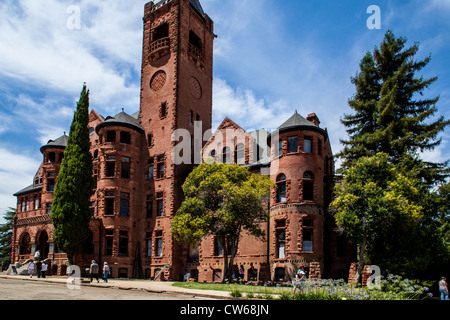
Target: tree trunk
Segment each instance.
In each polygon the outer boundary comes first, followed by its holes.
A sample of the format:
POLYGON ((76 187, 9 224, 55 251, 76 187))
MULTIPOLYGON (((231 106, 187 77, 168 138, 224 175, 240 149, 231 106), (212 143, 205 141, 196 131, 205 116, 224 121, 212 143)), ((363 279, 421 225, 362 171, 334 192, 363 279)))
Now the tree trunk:
POLYGON ((360 245, 359 252, 359 256, 357 268, 354 280, 354 284, 357 285, 359 282, 360 278, 362 278, 361 276, 364 266, 365 262, 364 255, 365 257, 365 252, 367 241, 367 237, 368 236, 364 235, 362 243, 360 245))

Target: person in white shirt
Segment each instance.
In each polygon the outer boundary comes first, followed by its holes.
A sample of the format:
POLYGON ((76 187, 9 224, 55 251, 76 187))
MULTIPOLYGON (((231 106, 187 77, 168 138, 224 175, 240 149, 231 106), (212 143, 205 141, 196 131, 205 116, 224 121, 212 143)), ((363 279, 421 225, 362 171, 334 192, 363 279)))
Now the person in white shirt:
POLYGON ((30 276, 31 279, 33 274, 34 274, 35 264, 32 262, 31 262, 28 267, 28 273, 30 276))
POLYGON ((42 263, 41 274, 42 278, 45 278, 45 274, 48 268, 48 265, 44 262, 42 263))

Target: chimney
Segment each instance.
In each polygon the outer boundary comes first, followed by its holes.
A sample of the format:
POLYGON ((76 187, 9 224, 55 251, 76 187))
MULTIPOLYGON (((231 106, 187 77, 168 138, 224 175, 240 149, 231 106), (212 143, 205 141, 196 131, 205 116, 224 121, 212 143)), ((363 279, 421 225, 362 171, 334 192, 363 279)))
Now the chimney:
POLYGON ((313 123, 317 126, 319 126, 320 122, 318 118, 315 113, 310 113, 312 114, 308 114, 307 119, 309 121, 313 123))

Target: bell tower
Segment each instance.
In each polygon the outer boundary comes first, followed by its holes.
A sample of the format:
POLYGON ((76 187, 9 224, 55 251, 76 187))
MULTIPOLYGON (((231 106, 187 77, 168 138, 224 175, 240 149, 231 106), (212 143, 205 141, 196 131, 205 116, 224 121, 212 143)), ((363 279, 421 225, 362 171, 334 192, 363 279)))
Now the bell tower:
POLYGON ((163 0, 150 2, 145 5, 141 81, 141 91, 139 120, 145 131, 148 153, 148 159, 141 159, 144 163, 148 161, 148 178, 144 188, 148 205, 152 198, 155 214, 148 220, 145 232, 147 239, 153 239, 151 253, 162 258, 152 259, 151 275, 162 266, 171 266, 161 275, 161 279, 180 278, 186 271, 187 249, 182 245, 175 243, 170 231, 170 222, 183 200, 182 184, 194 165, 192 160, 181 163, 174 161, 174 148, 180 141, 173 141, 173 135, 180 129, 189 134, 189 149, 182 152, 190 151, 193 160, 194 144, 200 142, 200 148, 196 148, 199 153, 203 143, 203 134, 211 128, 212 116, 212 88, 214 24, 204 12, 199 0, 163 0), (197 127, 201 126, 201 135, 197 127))

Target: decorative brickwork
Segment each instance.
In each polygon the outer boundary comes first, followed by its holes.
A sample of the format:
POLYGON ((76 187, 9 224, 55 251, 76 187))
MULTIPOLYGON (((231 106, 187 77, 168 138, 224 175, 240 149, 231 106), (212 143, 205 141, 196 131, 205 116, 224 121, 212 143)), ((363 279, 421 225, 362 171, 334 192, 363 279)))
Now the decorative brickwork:
MULTIPOLYGON (((113 117, 105 117, 92 110, 89 119, 93 172, 97 185, 91 200, 91 236, 87 244, 88 252, 75 258, 82 271, 94 258, 100 264, 107 261, 111 268, 113 277, 142 277, 160 280, 183 279, 185 274, 190 273, 192 278, 202 282, 223 281, 223 257, 212 236, 206 237, 196 246, 177 243, 172 236, 170 223, 184 199, 181 186, 194 167, 194 160, 179 164, 175 160, 174 149, 179 141, 173 139, 174 134, 179 128, 189 133, 193 140, 189 149, 191 160, 197 159, 195 152, 201 152, 200 158, 244 165, 253 173, 269 175, 274 182, 280 174, 285 175, 285 194, 279 197, 278 190, 272 190, 266 205, 270 216, 269 220, 259 222, 266 235, 265 239, 257 239, 245 232, 241 235, 240 244, 233 268, 236 276, 242 265, 245 281, 285 281, 291 279, 300 265, 307 267, 310 277, 319 278, 343 268, 348 270, 350 256, 338 258, 335 249, 337 240, 327 209, 332 187, 327 181, 332 181, 334 166, 327 130, 319 127, 319 120, 315 114, 309 114, 307 120, 296 114, 278 129, 283 152, 279 156, 275 136, 262 129, 248 133, 227 117, 208 141, 203 140, 212 123, 212 81, 214 24, 195 0, 167 0, 158 3, 148 2, 144 10, 140 108, 138 113, 129 114, 124 111, 113 117), (311 181, 310 189, 305 189, 305 181, 311 181), (305 144, 312 146, 310 150, 306 150, 305 144), (306 200, 306 193, 313 197, 306 200)), ((33 184, 17 193, 17 213, 14 224, 12 250, 12 262, 25 261, 39 249, 50 262, 50 274, 64 274, 67 268, 66 255, 59 251, 53 237, 53 228, 50 217, 53 192, 67 140, 66 134, 42 147, 43 161, 34 178, 33 184)))

